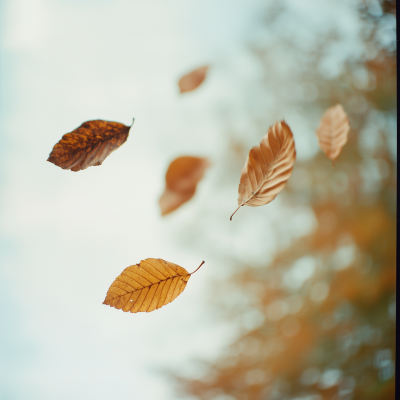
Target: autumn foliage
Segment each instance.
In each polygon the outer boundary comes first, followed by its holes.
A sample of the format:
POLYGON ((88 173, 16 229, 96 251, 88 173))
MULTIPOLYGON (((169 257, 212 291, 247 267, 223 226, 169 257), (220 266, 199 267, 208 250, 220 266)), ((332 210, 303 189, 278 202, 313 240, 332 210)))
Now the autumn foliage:
POLYGON ((108 290, 106 298, 103 303, 124 311, 133 313, 142 312, 151 312, 171 302, 182 293, 186 286, 191 275, 183 268, 173 263, 160 259, 149 258, 140 262, 139 264, 128 267, 115 280, 108 290))
POLYGON ((244 205, 254 207, 267 204, 272 201, 283 188, 291 174, 296 156, 295 146, 292 132, 284 120, 270 127, 259 145, 251 149, 241 174, 239 188, 238 208, 235 212, 244 205))
POLYGON ((317 130, 317 135, 319 142, 321 148, 329 158, 333 161, 337 158, 341 150, 346 143, 350 127, 348 118, 341 105, 339 104, 330 108, 325 112, 321 120, 320 126, 317 130))
POLYGON ((181 93, 192 91, 196 89, 202 84, 206 77, 209 68, 208 66, 204 66, 199 68, 198 68, 183 76, 181 78, 178 83, 179 88, 181 93))
POLYGON ((130 127, 120 123, 101 120, 86 121, 80 126, 71 132, 64 135, 60 141, 55 145, 47 160, 64 169, 69 169, 73 171, 78 171, 83 170, 91 166, 97 166, 101 165, 105 158, 122 145, 128 138, 130 127))
POLYGON ((188 156, 182 156, 184 157, 179 157, 172 161, 167 170, 165 178, 166 184, 165 189, 159 201, 162 216, 168 214, 175 210, 194 196, 198 182, 201 180, 206 170, 210 165, 209 161, 204 158, 188 156))

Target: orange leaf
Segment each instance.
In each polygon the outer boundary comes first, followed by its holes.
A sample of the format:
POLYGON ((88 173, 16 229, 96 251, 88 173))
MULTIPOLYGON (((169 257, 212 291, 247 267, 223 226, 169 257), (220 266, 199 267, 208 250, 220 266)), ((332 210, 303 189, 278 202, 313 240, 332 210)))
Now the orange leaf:
POLYGON ((203 82, 206 77, 207 72, 209 67, 208 66, 204 66, 202 67, 197 69, 185 75, 179 80, 178 84, 180 89, 180 93, 182 93, 195 90, 203 82))
POLYGON ((230 220, 239 208, 245 205, 253 207, 264 205, 272 201, 283 188, 291 175, 296 156, 295 146, 292 132, 284 120, 270 127, 258 146, 253 147, 250 151, 243 169, 242 169, 239 187, 238 207, 230 218, 230 220))
POLYGON ((340 104, 327 109, 322 118, 316 133, 319 141, 319 145, 328 157, 333 161, 337 158, 347 141, 350 128, 348 118, 342 106, 340 104))
POLYGON ((47 160, 64 169, 70 169, 73 171, 78 171, 83 170, 91 166, 96 166, 101 165, 105 158, 124 143, 128 137, 130 127, 120 123, 101 120, 93 120, 85 122, 80 126, 71 132, 64 135, 60 141, 55 145, 47 160))
POLYGON ((205 170, 210 164, 207 159, 196 157, 185 156, 176 158, 169 166, 166 175, 166 187, 159 201, 162 215, 165 215, 173 211, 192 198, 195 193, 198 182, 201 180, 204 174, 205 170))
POLYGON ((110 286, 103 304, 128 312, 134 313, 141 312, 151 312, 171 302, 183 292, 191 275, 199 269, 204 263, 204 260, 194 272, 189 273, 183 268, 173 263, 160 259, 149 258, 135 265, 130 266, 123 271, 110 286))

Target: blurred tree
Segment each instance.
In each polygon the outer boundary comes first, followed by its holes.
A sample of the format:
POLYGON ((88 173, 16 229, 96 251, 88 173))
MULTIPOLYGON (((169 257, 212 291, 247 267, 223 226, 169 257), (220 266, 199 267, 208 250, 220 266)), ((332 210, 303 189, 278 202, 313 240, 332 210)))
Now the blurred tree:
MULTIPOLYGON (((349 116, 351 129, 349 140, 333 168, 322 151, 314 152, 311 158, 298 160, 287 186, 279 196, 286 207, 311 207, 315 227, 307 235, 295 234, 301 227, 301 220, 282 217, 275 230, 279 249, 272 261, 238 265, 232 277, 213 291, 212 302, 221 320, 235 322, 239 332, 236 340, 213 362, 202 362, 207 373, 196 379, 176 376, 180 395, 207 400, 360 399, 394 399, 395 308, 396 122, 396 94, 395 1, 359 1, 357 11, 360 27, 360 44, 357 51, 346 52, 339 24, 336 30, 323 31, 312 37, 309 29, 290 26, 292 9, 283 2, 276 3, 267 9, 263 34, 260 30, 250 45, 255 59, 263 68, 264 74, 258 82, 258 89, 252 89, 251 118, 259 128, 253 130, 258 136, 242 138, 231 133, 231 146, 223 161, 225 174, 221 174, 218 186, 237 185, 240 169, 249 147, 271 123, 271 114, 280 119, 282 104, 303 114, 313 121, 329 106, 341 103, 349 116), (343 59, 333 55, 343 50, 343 59), (263 96, 274 101, 262 102, 263 96)), ((232 259, 219 253, 229 263, 232 259)), ((310 132, 316 128, 310 122, 310 132)), ((316 140, 312 134, 308 140, 316 140)))

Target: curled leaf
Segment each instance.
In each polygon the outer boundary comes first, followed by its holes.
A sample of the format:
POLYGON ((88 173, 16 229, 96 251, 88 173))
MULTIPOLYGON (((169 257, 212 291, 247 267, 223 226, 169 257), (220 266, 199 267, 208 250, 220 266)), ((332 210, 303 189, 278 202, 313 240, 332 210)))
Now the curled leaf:
POLYGON ((185 75, 179 80, 178 84, 180 89, 180 93, 182 93, 195 90, 203 82, 206 77, 207 72, 209 67, 208 66, 204 66, 202 67, 197 69, 185 75))
POLYGON ((335 106, 328 108, 324 114, 316 133, 319 141, 319 145, 328 157, 333 161, 337 158, 347 141, 350 128, 348 118, 342 106, 339 104, 335 106))
POLYGON ((105 158, 124 143, 127 139, 131 127, 125 125, 121 123, 101 120, 94 120, 85 122, 80 126, 71 132, 64 135, 60 141, 55 145, 47 160, 64 169, 69 169, 73 171, 78 171, 83 170, 91 166, 96 166, 101 165, 105 158))
POLYGON ((239 208, 245 205, 253 207, 264 205, 272 201, 283 188, 291 175, 296 156, 293 134, 284 120, 276 123, 270 127, 258 146, 253 147, 250 151, 243 169, 242 169, 239 187, 238 207, 230 218, 232 220, 233 216, 239 208))
POLYGON ((151 312, 171 302, 183 292, 191 275, 199 269, 204 263, 204 260, 194 272, 190 273, 183 268, 173 263, 160 259, 149 258, 135 265, 130 266, 123 271, 110 286, 103 304, 108 305, 117 309, 121 309, 125 312, 137 313, 138 312, 151 312))
POLYGON ((165 215, 173 211, 192 198, 195 193, 197 185, 202 178, 206 169, 210 164, 208 160, 204 158, 186 156, 176 158, 169 166, 166 175, 166 187, 159 201, 162 215, 165 215))

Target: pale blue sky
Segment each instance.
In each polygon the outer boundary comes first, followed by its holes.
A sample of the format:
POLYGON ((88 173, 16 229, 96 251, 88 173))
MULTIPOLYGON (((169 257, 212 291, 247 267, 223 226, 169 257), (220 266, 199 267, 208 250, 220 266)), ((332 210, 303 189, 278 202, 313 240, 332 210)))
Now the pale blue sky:
MULTIPOLYGON (((175 230, 181 232, 187 219, 200 216, 195 210, 211 198, 212 168, 208 171, 194 199, 180 210, 165 219, 161 218, 157 202, 163 188, 165 168, 174 157, 184 154, 206 156, 215 162, 227 139, 220 134, 221 124, 216 116, 221 105, 237 116, 236 125, 247 124, 240 112, 246 100, 240 94, 245 81, 258 74, 244 47, 248 36, 255 34, 264 1, 175 0, 171 1, 3 0, 1 4, 1 131, 0 288, 2 324, 0 332, 0 398, 7 400, 52 400, 124 398, 146 400, 174 400, 172 387, 152 370, 168 366, 181 367, 194 356, 212 357, 233 334, 227 327, 214 328, 201 323, 208 311, 202 307, 202 297, 213 274, 218 274, 218 259, 210 259, 191 280, 184 294, 172 304, 154 313, 129 315, 102 305, 108 287, 124 268, 150 256, 172 261, 192 272, 204 258, 203 252, 179 245, 173 238, 175 230), (136 120, 127 142, 101 165, 78 173, 63 170, 45 161, 53 146, 63 135, 87 120, 104 119, 130 124, 134 116, 136 120), (211 65, 208 78, 197 91, 183 96, 178 95, 177 81, 182 74, 205 64, 211 65)), ((329 24, 343 23, 350 44, 355 32, 353 11, 338 22, 329 1, 308 0, 300 2, 293 1, 293 23, 313 23, 317 31, 329 24)), ((239 259, 260 257, 273 246, 273 237, 261 249, 253 235, 238 236, 238 225, 220 225, 220 234, 226 236, 226 249, 239 259)), ((235 207, 237 194, 232 192, 216 198, 216 211, 230 198, 224 212, 228 217, 235 207)), ((300 145, 299 157, 309 157, 317 148, 300 145)), ((312 230, 313 218, 302 209, 304 217, 300 225, 312 230)), ((299 124, 295 134, 301 134, 305 124, 288 110, 286 114, 299 124)), ((350 9, 345 0, 336 3, 337 14, 350 9)), ((269 218, 273 220, 280 203, 272 204, 269 218)), ((257 212, 253 212, 247 224, 257 221, 257 212)), ((209 239, 218 233, 212 228, 209 239)))

